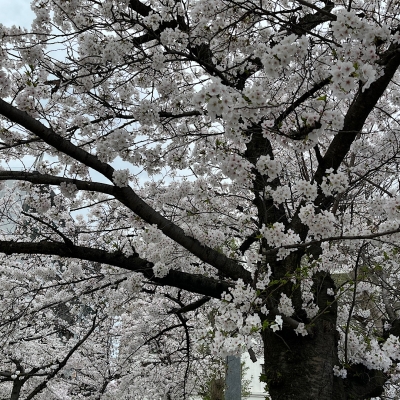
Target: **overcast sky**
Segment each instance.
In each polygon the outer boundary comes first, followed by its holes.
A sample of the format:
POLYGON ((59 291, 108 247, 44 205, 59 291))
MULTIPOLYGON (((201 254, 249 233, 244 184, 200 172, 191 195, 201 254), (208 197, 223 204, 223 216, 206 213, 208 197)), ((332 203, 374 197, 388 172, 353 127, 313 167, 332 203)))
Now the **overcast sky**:
POLYGON ((34 17, 34 13, 31 11, 30 6, 31 0, 0 0, 0 22, 6 26, 16 25, 19 26, 29 28, 34 17))

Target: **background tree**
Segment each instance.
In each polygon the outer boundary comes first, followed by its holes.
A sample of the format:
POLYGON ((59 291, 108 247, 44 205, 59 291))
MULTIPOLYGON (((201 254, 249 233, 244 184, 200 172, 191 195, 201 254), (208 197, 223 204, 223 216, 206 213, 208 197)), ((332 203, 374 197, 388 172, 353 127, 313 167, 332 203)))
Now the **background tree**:
MULTIPOLYGON (((399 5, 393 1, 355 0, 347 2, 315 1, 241 1, 37 0, 32 6, 37 16, 30 31, 1 26, 0 95, 2 169, 0 179, 18 181, 16 188, 29 194, 29 206, 36 211, 22 213, 13 195, 3 196, 4 235, 1 239, 4 325, 3 362, 10 365, 2 376, 15 388, 16 372, 49 365, 20 351, 22 341, 48 357, 76 349, 69 371, 83 370, 77 390, 95 398, 143 396, 141 390, 183 399, 196 387, 197 345, 208 345, 211 357, 239 353, 262 343, 265 359, 265 379, 272 399, 329 399, 370 398, 391 390, 397 379, 399 321, 395 305, 398 293, 399 186, 398 68, 400 64, 399 5), (63 303, 72 315, 70 324, 83 327, 64 347, 39 349, 43 336, 58 344, 61 321, 56 307, 63 303), (43 154, 47 155, 33 170, 11 171, 9 165, 19 159, 23 166, 43 154), (80 319, 75 305, 86 304, 94 314, 80 319), (43 185, 48 185, 56 194, 54 207, 43 185), (80 351, 85 335, 91 344, 86 351, 80 351), (8 233, 11 221, 19 227, 8 233), (166 380, 172 370, 178 378, 166 380)), ((39 383, 43 396, 55 395, 62 389, 39 383)), ((58 366, 46 377, 57 386, 58 366)), ((73 381, 64 379, 60 385, 70 394, 73 381)))

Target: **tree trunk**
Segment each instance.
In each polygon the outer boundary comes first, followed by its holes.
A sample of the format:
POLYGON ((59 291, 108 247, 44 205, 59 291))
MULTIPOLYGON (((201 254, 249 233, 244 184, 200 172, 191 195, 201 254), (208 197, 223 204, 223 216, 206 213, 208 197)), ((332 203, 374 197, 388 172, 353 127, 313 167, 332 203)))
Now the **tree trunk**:
MULTIPOLYGON (((309 325, 312 333, 304 337, 295 333, 293 327, 283 325, 283 329, 275 332, 268 328, 262 332, 264 347, 265 381, 272 400, 360 400, 378 396, 382 394, 385 382, 388 378, 382 371, 370 370, 361 364, 346 365, 347 377, 343 379, 335 376, 333 372, 334 366, 342 367, 338 357, 338 333, 336 329, 337 305, 327 293, 327 288, 334 288, 333 279, 327 274, 319 273, 314 276, 314 294, 320 313, 309 325)), ((300 311, 292 318, 299 320, 300 311)), ((302 316, 302 322, 310 322, 302 316)), ((298 304, 293 303, 298 311, 298 304)))
POLYGON ((275 333, 268 329, 263 332, 265 373, 265 377, 270 395, 273 400, 318 400, 335 400, 343 399, 343 385, 333 374, 333 366, 339 365, 337 353, 337 338, 335 316, 331 315, 322 315, 313 328, 313 334, 304 337, 296 335, 292 328, 285 328, 275 333))
POLYGON ((11 393, 10 400, 17 400, 20 398, 20 394, 24 381, 22 380, 17 379, 13 381, 12 393, 11 391, 11 393))

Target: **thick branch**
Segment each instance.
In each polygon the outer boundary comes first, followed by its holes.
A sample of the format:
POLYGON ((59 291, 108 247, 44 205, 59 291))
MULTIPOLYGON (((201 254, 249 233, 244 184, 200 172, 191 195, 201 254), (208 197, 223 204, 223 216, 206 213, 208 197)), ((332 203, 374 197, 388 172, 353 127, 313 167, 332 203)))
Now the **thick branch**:
POLYGON ((47 174, 41 174, 37 172, 11 171, 0 171, 0 181, 5 180, 16 180, 30 182, 35 184, 52 185, 60 186, 61 183, 67 183, 76 185, 77 189, 80 190, 96 192, 107 194, 114 196, 114 191, 115 187, 112 185, 95 182, 85 181, 74 179, 62 177, 55 176, 47 174))
MULTIPOLYGON (((400 56, 398 45, 395 52, 392 46, 381 58, 387 60, 384 74, 371 84, 370 88, 363 91, 360 89, 349 108, 345 117, 343 129, 334 137, 325 154, 319 161, 317 170, 312 180, 320 185, 327 169, 331 168, 336 172, 348 153, 352 144, 363 127, 366 120, 385 91, 397 70, 400 64, 400 56), (390 53, 390 58, 387 57, 390 53)), ((290 227, 299 234, 303 241, 307 237, 308 228, 300 221, 299 212, 303 204, 300 204, 291 222, 290 227)), ((333 201, 333 197, 324 195, 321 191, 313 203, 321 209, 328 209, 331 205, 333 201)), ((320 249, 315 249, 318 254, 320 249)))
POLYGON ((169 313, 173 313, 180 314, 185 313, 191 311, 193 311, 200 307, 204 304, 208 302, 211 298, 207 296, 204 297, 194 302, 184 306, 179 309, 174 309, 169 313))
POLYGON ((334 3, 328 0, 325 7, 321 9, 303 0, 298 2, 318 11, 314 14, 308 14, 303 17, 296 23, 291 24, 290 30, 294 33, 300 36, 307 32, 308 32, 315 28, 319 25, 323 23, 328 21, 332 21, 336 20, 336 16, 330 13, 334 7, 334 3))
MULTIPOLYGON (((199 258, 203 261, 211 265, 232 279, 242 279, 246 282, 251 282, 251 274, 236 262, 215 250, 203 245, 197 240, 186 235, 183 230, 172 222, 161 215, 140 198, 130 187, 119 188, 115 187, 113 194, 118 200, 149 224, 154 224, 167 236, 199 258)), ((89 167, 94 169, 102 174, 111 181, 113 181, 113 174, 115 170, 109 165, 100 161, 97 157, 76 146, 53 131, 53 129, 47 127, 24 112, 14 107, 0 98, 0 114, 29 130, 40 138, 49 145, 89 167)))
POLYGON ((73 258, 106 264, 122 268, 131 271, 143 274, 147 279, 156 284, 176 287, 182 289, 192 292, 215 298, 220 298, 223 292, 227 292, 230 286, 227 282, 217 280, 200 275, 191 274, 179 271, 170 270, 167 276, 163 278, 156 278, 152 270, 153 264, 135 255, 127 257, 120 253, 112 253, 102 250, 88 247, 73 245, 69 245, 59 242, 48 242, 44 241, 36 243, 5 241, 0 241, 0 252, 7 254, 33 254, 54 255, 66 258, 73 258))
POLYGON ((319 13, 327 16, 330 20, 334 21, 337 19, 336 15, 333 14, 326 10, 332 9, 333 7, 333 3, 330 3, 322 9, 316 6, 315 5, 304 0, 295 0, 299 3, 313 9, 317 11, 317 15, 319 13))
POLYGON ((152 8, 151 7, 144 4, 138 0, 130 0, 129 7, 130 7, 132 11, 136 12, 144 17, 148 16, 152 10, 152 8))
POLYGON ((278 128, 281 122, 292 112, 300 105, 303 103, 317 92, 322 88, 330 83, 331 77, 332 76, 330 76, 319 82, 315 83, 315 85, 302 95, 296 100, 284 111, 279 115, 275 122, 275 127, 278 128))
MULTIPOLYGON (((361 89, 353 101, 345 117, 343 129, 335 136, 324 156, 322 164, 320 163, 314 177, 314 181, 320 184, 327 168, 332 168, 336 171, 349 151, 352 144, 356 138, 357 134, 361 131, 367 118, 383 94, 392 79, 400 64, 400 53, 397 51, 387 63, 385 69, 384 75, 371 84, 370 88, 362 92, 361 89)), ((317 199, 317 203, 322 203, 323 197, 317 199)), ((392 53, 393 49, 388 49, 391 51, 392 53)))

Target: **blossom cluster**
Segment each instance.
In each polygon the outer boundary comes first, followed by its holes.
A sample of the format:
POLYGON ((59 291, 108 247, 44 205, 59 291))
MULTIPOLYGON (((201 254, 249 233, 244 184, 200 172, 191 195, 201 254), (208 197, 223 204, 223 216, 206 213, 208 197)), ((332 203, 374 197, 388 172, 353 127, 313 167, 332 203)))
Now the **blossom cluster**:
POLYGON ((159 111, 156 104, 145 99, 143 99, 133 108, 133 112, 137 120, 141 125, 146 126, 151 126, 155 124, 159 121, 159 111))
POLYGON ((196 223, 192 223, 185 227, 185 232, 192 237, 193 237, 200 241, 200 242, 213 248, 219 248, 225 243, 226 239, 224 232, 220 230, 214 229, 208 228, 210 229, 204 229, 204 227, 200 226, 196 223))
POLYGON ((322 122, 322 126, 324 129, 325 125, 330 126, 330 128, 334 131, 339 131, 343 128, 344 122, 344 117, 340 110, 327 108, 323 111, 321 122, 322 122))
POLYGON ((373 25, 368 23, 363 19, 353 10, 348 11, 344 9, 340 9, 337 15, 336 21, 332 21, 332 29, 336 38, 340 40, 346 40, 349 36, 362 42, 367 45, 373 44, 377 36, 383 40, 388 39, 390 35, 390 28, 386 23, 373 25))
POLYGON ((304 180, 298 180, 295 184, 294 186, 294 190, 300 194, 303 198, 309 201, 314 201, 318 194, 318 188, 316 183, 312 183, 304 180))
POLYGON ((261 235, 265 238, 268 244, 272 247, 279 248, 277 255, 277 259, 283 259, 293 251, 297 249, 287 249, 282 246, 285 246, 300 243, 300 237, 293 230, 289 229, 285 232, 285 227, 283 223, 277 222, 270 227, 263 226, 260 230, 261 235))
POLYGON ((20 110, 24 111, 30 115, 34 117, 38 115, 35 109, 36 105, 35 99, 36 93, 35 87, 29 86, 22 91, 20 91, 15 100, 17 105, 20 110))
POLYGON ((160 72, 162 72, 164 68, 165 56, 163 52, 155 50, 152 56, 152 67, 156 70, 160 72))
POLYGON ((230 178, 239 184, 244 185, 248 184, 248 180, 250 173, 251 168, 251 164, 245 159, 238 154, 234 153, 226 156, 222 161, 220 166, 223 173, 230 178))
POLYGON ((301 280, 301 290, 303 303, 302 304, 302 309, 306 311, 307 317, 308 318, 310 319, 314 317, 318 314, 319 309, 318 305, 314 303, 314 296, 312 292, 313 281, 309 278, 308 278, 301 280))
POLYGON ((188 43, 188 34, 182 31, 178 28, 173 29, 171 28, 166 28, 161 32, 160 37, 161 42, 164 46, 179 49, 184 49, 187 47, 188 43))
POLYGON ((287 200, 291 198, 291 191, 289 187, 290 186, 283 185, 282 186, 278 186, 275 190, 272 190, 269 192, 273 199, 276 205, 277 204, 278 205, 285 202, 287 200))
POLYGON ((68 198, 74 198, 76 194, 77 190, 77 189, 76 185, 71 183, 61 182, 60 186, 60 190, 63 195, 68 198))
POLYGON ((335 365, 333 368, 333 372, 336 377, 341 377, 339 378, 345 379, 347 376, 347 370, 344 368, 340 368, 339 366, 335 365))
POLYGON ((153 270, 155 277, 160 278, 162 278, 168 275, 170 268, 170 266, 167 266, 165 263, 161 262, 156 262, 153 267, 153 270))
POLYGON ((343 92, 347 93, 356 88, 356 80, 354 76, 351 76, 355 70, 354 65, 350 61, 342 62, 338 61, 336 64, 332 65, 330 73, 331 73, 333 85, 336 94, 343 92))
POLYGON ((256 164, 256 167, 261 174, 263 175, 267 175, 269 179, 269 180, 273 180, 277 178, 281 172, 282 168, 281 163, 277 160, 273 159, 268 155, 262 156, 260 156, 256 164))
POLYGON ((320 237, 326 237, 335 233, 335 229, 336 221, 335 216, 330 212, 325 210, 319 213, 316 213, 313 204, 307 204, 301 208, 299 213, 299 217, 303 223, 309 227, 309 236, 320 237))
POLYGON ((162 19, 160 15, 154 12, 151 12, 149 15, 144 17, 143 19, 143 23, 152 28, 154 31, 158 29, 159 26, 162 21, 162 19))
POLYGON ((307 336, 308 334, 308 332, 306 328, 304 323, 300 322, 297 327, 297 328, 294 329, 294 332, 297 334, 295 335, 307 336))
POLYGON ((10 91, 11 87, 11 82, 8 75, 5 71, 1 70, 0 71, 0 98, 4 98, 9 96, 10 91))
POLYGON ((283 321, 282 316, 278 315, 275 318, 274 323, 270 325, 271 330, 274 332, 282 329, 283 325, 283 321))
POLYGON ((264 55, 261 60, 266 74, 271 78, 276 78, 279 76, 281 68, 287 67, 296 55, 300 58, 305 56, 308 48, 308 38, 304 36, 298 37, 297 35, 293 34, 284 37, 282 40, 269 50, 269 52, 264 55))
POLYGON ((124 129, 116 129, 109 135, 105 143, 106 146, 109 146, 118 152, 122 150, 127 149, 131 144, 132 137, 133 135, 131 133, 124 129))
POLYGON ((130 176, 129 169, 125 169, 123 170, 114 170, 113 175, 113 181, 116 186, 121 187, 125 187, 129 185, 129 180, 130 176))
MULTIPOLYGON (((266 268, 267 268, 267 272, 259 276, 259 277, 256 284, 256 288, 261 290, 265 290, 268 286, 270 282, 270 277, 272 273, 271 269, 267 263, 266 268)), ((266 315, 268 314, 263 313, 266 315)))
POLYGON ((332 79, 334 83, 332 87, 336 96, 340 97, 344 95, 355 88, 355 78, 361 79, 364 83, 362 90, 368 89, 372 83, 376 80, 379 75, 378 68, 374 65, 378 57, 377 50, 375 44, 377 38, 383 42, 390 38, 390 26, 384 23, 373 25, 368 23, 357 15, 353 10, 348 11, 344 10, 340 10, 337 15, 337 19, 332 24, 333 35, 339 40, 344 42, 342 48, 338 50, 347 60, 341 61, 337 61, 336 65, 332 65, 332 79), (351 36, 353 40, 350 42, 345 40, 351 36))
POLYGON ((260 302, 252 288, 243 284, 243 281, 239 280, 235 286, 230 292, 223 295, 224 302, 218 310, 215 320, 215 335, 212 344, 212 352, 216 355, 240 354, 247 348, 252 347, 252 339, 261 328, 261 321, 259 316, 253 312, 253 305, 260 302))
POLYGON ((338 172, 334 173, 332 169, 328 169, 326 172, 326 176, 323 177, 323 181, 321 185, 322 190, 326 195, 330 195, 334 193, 340 193, 344 192, 347 188, 349 183, 347 174, 343 172, 338 172))
POLYGON ((284 293, 281 293, 281 296, 278 307, 279 312, 288 317, 292 316, 294 314, 295 310, 292 303, 291 299, 284 293))

